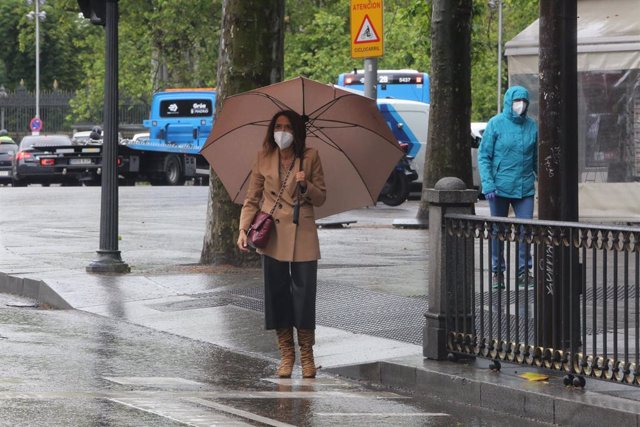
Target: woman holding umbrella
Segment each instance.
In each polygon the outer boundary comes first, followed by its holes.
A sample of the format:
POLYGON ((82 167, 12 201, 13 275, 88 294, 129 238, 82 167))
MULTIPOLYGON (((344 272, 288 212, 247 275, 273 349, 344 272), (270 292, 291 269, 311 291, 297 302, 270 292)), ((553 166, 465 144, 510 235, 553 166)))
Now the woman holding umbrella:
POLYGON ((326 191, 322 167, 317 149, 306 147, 306 129, 304 119, 295 111, 285 110, 276 113, 269 123, 262 147, 253 165, 246 197, 241 211, 239 236, 237 244, 241 251, 248 251, 246 234, 257 211, 269 212, 273 209, 274 227, 266 247, 257 250, 262 256, 264 283, 266 329, 276 329, 281 361, 276 374, 282 378, 290 378, 295 360, 293 327, 297 332, 303 378, 315 378, 316 372, 313 351, 315 339, 315 325, 317 274, 317 261, 320 257, 319 243, 315 221, 314 208, 323 204, 326 197, 326 191), (294 208, 297 203, 299 210, 294 220, 294 208))

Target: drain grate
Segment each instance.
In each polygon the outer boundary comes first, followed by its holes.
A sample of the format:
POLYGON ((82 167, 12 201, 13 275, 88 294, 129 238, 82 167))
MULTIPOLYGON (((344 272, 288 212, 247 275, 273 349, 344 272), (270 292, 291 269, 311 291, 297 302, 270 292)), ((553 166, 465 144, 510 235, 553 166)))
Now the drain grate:
MULTIPOLYGON (((316 316, 317 324, 363 334, 392 339, 419 345, 422 344, 423 329, 425 322, 424 314, 428 308, 426 296, 406 297, 383 293, 337 283, 325 283, 318 284, 316 316)), ((231 305, 259 312, 264 312, 264 294, 262 286, 257 286, 192 295, 192 300, 150 305, 149 307, 159 311, 178 311, 231 305)))
MULTIPOLYGON (((426 299, 423 295, 418 298, 398 296, 340 284, 323 282, 318 285, 316 315, 317 324, 363 334, 393 339, 418 345, 422 345, 423 328, 425 323, 424 314, 428 307, 426 299)), ((227 291, 236 296, 246 297, 234 299, 233 304, 241 307, 259 311, 263 311, 263 302, 264 298, 263 289, 254 287, 227 291)))

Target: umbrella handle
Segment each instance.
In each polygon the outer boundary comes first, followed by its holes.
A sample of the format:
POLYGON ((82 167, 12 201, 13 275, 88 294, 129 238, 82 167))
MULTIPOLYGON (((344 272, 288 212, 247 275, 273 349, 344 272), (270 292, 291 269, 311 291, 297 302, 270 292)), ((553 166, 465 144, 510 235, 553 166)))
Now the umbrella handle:
POLYGON ((299 209, 300 205, 299 198, 294 205, 293 216, 293 223, 297 225, 298 224, 299 216, 299 209))
MULTIPOLYGON (((299 182, 296 186, 296 202, 294 206, 293 217, 293 223, 297 225, 299 221, 300 198, 300 186, 299 182)), ((303 167, 303 158, 301 155, 300 160, 299 170, 301 171, 303 167)))

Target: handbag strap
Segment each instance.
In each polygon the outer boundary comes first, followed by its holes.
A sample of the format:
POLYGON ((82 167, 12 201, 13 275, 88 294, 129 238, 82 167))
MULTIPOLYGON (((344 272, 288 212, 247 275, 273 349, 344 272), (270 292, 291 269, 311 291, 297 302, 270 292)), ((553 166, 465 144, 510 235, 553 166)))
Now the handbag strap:
POLYGON ((274 205, 271 210, 269 214, 272 215, 275 211, 275 209, 278 204, 280 198, 287 184, 287 181, 290 174, 293 168, 293 166, 295 162, 293 160, 286 174, 279 192, 276 198, 274 205))

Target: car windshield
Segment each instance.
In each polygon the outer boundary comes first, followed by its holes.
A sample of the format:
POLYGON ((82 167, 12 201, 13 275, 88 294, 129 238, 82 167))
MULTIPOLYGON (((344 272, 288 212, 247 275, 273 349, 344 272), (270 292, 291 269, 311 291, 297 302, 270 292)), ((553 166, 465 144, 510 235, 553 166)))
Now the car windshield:
POLYGON ((40 135, 38 136, 27 136, 23 138, 20 144, 20 149, 22 150, 36 146, 48 146, 67 145, 71 145, 71 141, 69 137, 65 135, 40 135))
POLYGON ((0 154, 2 154, 13 153, 17 151, 17 145, 13 144, 0 144, 0 154))

